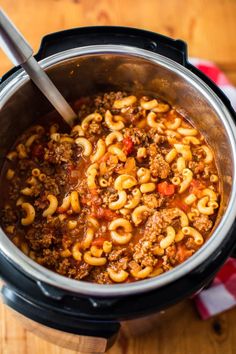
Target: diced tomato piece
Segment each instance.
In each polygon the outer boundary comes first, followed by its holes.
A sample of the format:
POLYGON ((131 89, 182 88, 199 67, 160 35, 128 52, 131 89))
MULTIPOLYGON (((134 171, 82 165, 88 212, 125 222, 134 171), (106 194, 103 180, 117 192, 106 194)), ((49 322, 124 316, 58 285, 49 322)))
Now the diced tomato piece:
POLYGON ((117 214, 114 212, 112 210, 99 207, 98 208, 93 214, 93 216, 99 219, 103 219, 107 221, 112 221, 116 216, 117 218, 117 214))
POLYGON ((201 197, 201 190, 205 188, 205 186, 201 181, 194 179, 193 179, 190 184, 189 191, 190 193, 194 194, 198 197, 201 197))
POLYGON ((177 207, 185 212, 188 212, 190 208, 187 204, 186 204, 180 199, 175 199, 171 204, 172 207, 177 207))
POLYGON ((177 246, 176 259, 177 259, 179 263, 181 263, 185 261, 187 259, 193 254, 193 250, 188 250, 184 244, 178 244, 177 246))
POLYGON ((94 188, 90 189, 90 191, 91 195, 96 196, 98 195, 98 191, 97 188, 94 188))
POLYGON ((99 237, 95 239, 92 241, 92 246, 102 247, 105 240, 106 241, 108 240, 104 237, 99 237))
POLYGON ((162 182, 157 185, 157 189, 158 193, 159 193, 166 196, 170 196, 174 194, 175 192, 175 185, 171 184, 169 184, 169 183, 165 181, 166 182, 162 182))
POLYGON ((109 209, 104 209, 104 216, 103 216, 105 220, 110 221, 117 217, 117 214, 109 209))
POLYGON ((68 164, 66 168, 68 177, 69 177, 70 181, 72 184, 77 182, 79 177, 81 176, 81 172, 75 168, 76 167, 72 164, 68 164))
POLYGON ((127 138, 124 138, 122 142, 124 146, 123 145, 123 150, 127 156, 128 155, 133 151, 134 144, 131 138, 129 137, 125 137, 127 138))

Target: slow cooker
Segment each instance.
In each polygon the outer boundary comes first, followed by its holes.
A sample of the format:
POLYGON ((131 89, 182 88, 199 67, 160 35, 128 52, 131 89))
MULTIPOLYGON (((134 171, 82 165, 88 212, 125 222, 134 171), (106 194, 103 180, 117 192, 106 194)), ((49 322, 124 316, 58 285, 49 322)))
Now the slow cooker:
MULTIPOLYGON (((131 323, 136 319, 155 314, 192 295, 208 284, 231 253, 235 243, 235 237, 233 232, 236 213, 236 139, 235 114, 228 99, 211 81, 188 62, 186 44, 179 40, 174 40, 158 34, 138 29, 121 27, 88 27, 68 30, 48 35, 43 38, 39 51, 35 57, 67 100, 71 102, 82 96, 110 90, 120 90, 158 95, 172 104, 193 121, 195 126, 204 134, 214 151, 219 172, 222 178, 221 189, 221 205, 215 229, 211 237, 198 252, 182 264, 172 270, 157 277, 128 284, 102 285, 73 280, 54 273, 36 263, 25 255, 0 230, 0 275, 4 284, 1 291, 4 303, 9 307, 37 334, 62 346, 83 352, 101 353, 106 351, 113 343, 124 321, 131 323)), ((51 111, 52 107, 29 79, 28 75, 20 67, 16 67, 3 76, 0 87, 0 125, 0 160, 2 165, 7 151, 19 135, 31 124, 51 111)))

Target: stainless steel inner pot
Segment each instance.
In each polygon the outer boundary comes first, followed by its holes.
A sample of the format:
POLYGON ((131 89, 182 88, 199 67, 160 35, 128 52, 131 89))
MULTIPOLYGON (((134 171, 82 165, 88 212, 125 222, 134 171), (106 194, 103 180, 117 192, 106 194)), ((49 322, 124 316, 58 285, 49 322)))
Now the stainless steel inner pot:
MULTIPOLYGON (((67 100, 72 101, 79 97, 107 90, 125 90, 137 93, 158 95, 177 107, 205 136, 214 150, 217 164, 222 180, 221 188, 222 198, 217 225, 211 237, 196 254, 182 264, 170 271, 154 278, 127 284, 103 285, 74 280, 59 275, 39 265, 23 254, 8 238, 0 229, 1 244, 0 250, 6 257, 29 276, 54 286, 81 294, 99 296, 118 296, 134 294, 151 290, 161 287, 183 276, 203 263, 217 250, 221 252, 220 245, 235 220, 236 208, 234 208, 236 196, 235 170, 236 162, 236 129, 230 113, 219 98, 201 79, 179 64, 163 56, 139 48, 117 45, 94 45, 69 50, 56 54, 41 61, 41 65, 46 71, 67 100)), ((0 137, 0 160, 2 165, 6 153, 19 135, 32 123, 37 123, 37 118, 49 113, 53 109, 22 70, 0 91, 0 122, 1 126, 0 137)))

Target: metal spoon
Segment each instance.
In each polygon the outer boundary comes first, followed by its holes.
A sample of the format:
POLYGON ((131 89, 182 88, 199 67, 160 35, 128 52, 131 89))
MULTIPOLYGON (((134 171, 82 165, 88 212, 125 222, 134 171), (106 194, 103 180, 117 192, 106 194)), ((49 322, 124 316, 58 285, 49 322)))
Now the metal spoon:
POLYGON ((68 124, 71 126, 76 115, 72 108, 61 94, 33 56, 33 51, 29 44, 7 16, 0 8, 0 45, 3 50, 9 58, 13 63, 15 65, 21 65, 28 74, 32 80, 59 113, 66 122, 68 124))

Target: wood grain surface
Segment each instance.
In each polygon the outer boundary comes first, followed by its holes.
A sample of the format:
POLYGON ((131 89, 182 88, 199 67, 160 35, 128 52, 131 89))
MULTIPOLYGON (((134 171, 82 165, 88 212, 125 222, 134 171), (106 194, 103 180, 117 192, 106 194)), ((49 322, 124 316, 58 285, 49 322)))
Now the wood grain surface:
MULTIPOLYGON (((189 55, 215 61, 226 73, 231 80, 236 84, 236 42, 235 38, 236 30, 236 0, 78 0, 1 0, 1 5, 20 29, 36 51, 39 46, 41 37, 48 33, 78 26, 101 25, 120 25, 144 28, 184 40, 188 43, 189 55)), ((109 350, 109 354, 236 354, 236 308, 207 321, 200 321, 191 301, 185 301, 181 316, 175 317, 170 321, 154 328, 146 334, 137 338, 132 338, 123 332, 116 344, 109 350)), ((49 343, 26 331, 16 320, 5 306, 0 304, 0 354, 71 354, 76 353, 58 347, 49 343)), ((0 51, 0 76, 12 66, 4 54, 0 51)))

